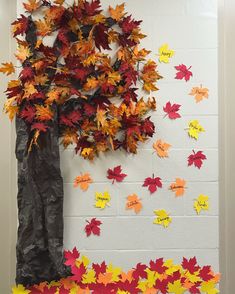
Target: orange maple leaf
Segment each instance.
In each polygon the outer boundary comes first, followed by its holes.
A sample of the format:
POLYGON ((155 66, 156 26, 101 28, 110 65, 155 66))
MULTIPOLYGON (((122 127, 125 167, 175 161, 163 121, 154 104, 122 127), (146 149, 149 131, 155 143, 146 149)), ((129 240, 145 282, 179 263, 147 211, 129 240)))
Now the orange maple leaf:
POLYGON ((46 106, 40 105, 36 105, 36 115, 38 119, 38 120, 43 121, 47 121, 52 119, 53 115, 53 113, 51 109, 48 105, 46 106))
POLYGON ((174 192, 176 197, 183 196, 185 192, 185 188, 186 182, 184 179, 176 178, 176 181, 170 185, 169 189, 174 192))
POLYGON ((127 273, 123 272, 121 274, 121 282, 125 282, 126 281, 131 282, 133 279, 133 274, 134 270, 129 270, 127 273))
POLYGON ((168 150, 171 146, 171 145, 165 142, 164 142, 160 139, 158 140, 153 144, 153 148, 155 149, 158 156, 162 158, 163 157, 168 157, 168 150))
POLYGON ((88 188, 90 183, 94 182, 93 181, 89 173, 86 173, 80 176, 77 176, 74 181, 74 187, 78 187, 78 186, 84 191, 86 191, 88 188))
POLYGON ((69 145, 73 144, 77 144, 78 142, 78 135, 76 130, 71 129, 67 129, 63 132, 62 136, 62 140, 61 142, 66 149, 69 145))
POLYGON ((15 54, 16 58, 22 62, 24 62, 30 55, 30 50, 28 46, 26 45, 19 45, 17 53, 15 54))
POLYGON ((189 94, 189 95, 194 96, 197 103, 201 101, 205 98, 208 98, 209 96, 209 89, 207 88, 202 88, 202 84, 200 87, 193 87, 190 93, 189 94))
POLYGON ((100 283, 104 284, 105 286, 111 282, 112 280, 112 278, 113 274, 111 273, 106 273, 102 274, 100 273, 98 277, 98 278, 97 282, 100 283))
POLYGON ((127 210, 132 209, 136 212, 134 213, 139 213, 141 211, 142 207, 141 198, 140 200, 136 194, 131 194, 133 195, 129 195, 127 198, 126 208, 127 210))
POLYGON ((37 31, 38 35, 43 36, 43 37, 50 34, 51 32, 51 24, 47 21, 43 21, 40 19, 37 21, 35 21, 37 27, 37 31))
POLYGON ((124 10, 125 6, 125 3, 120 4, 122 5, 117 5, 115 9, 110 6, 109 7, 109 12, 112 18, 116 20, 116 21, 120 21, 120 20, 125 14, 124 10))
POLYGON ((28 3, 23 3, 25 10, 31 13, 38 9, 40 6, 40 1, 34 0, 28 0, 28 3))
POLYGON ((7 75, 11 75, 9 74, 15 73, 15 69, 13 63, 11 62, 9 63, 2 63, 2 67, 0 67, 0 72, 5 73, 7 75))

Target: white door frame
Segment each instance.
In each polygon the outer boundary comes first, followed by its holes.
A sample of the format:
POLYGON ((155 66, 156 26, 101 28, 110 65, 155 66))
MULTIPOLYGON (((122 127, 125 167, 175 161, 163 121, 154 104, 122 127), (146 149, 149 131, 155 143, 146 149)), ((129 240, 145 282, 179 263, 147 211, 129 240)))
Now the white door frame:
POLYGON ((220 218, 220 270, 222 274, 221 289, 221 294, 230 294, 234 293, 235 267, 235 256, 234 252, 235 248, 235 191, 234 187, 235 183, 235 0, 219 0, 219 87, 219 128, 220 140, 219 144, 220 176, 220 218))

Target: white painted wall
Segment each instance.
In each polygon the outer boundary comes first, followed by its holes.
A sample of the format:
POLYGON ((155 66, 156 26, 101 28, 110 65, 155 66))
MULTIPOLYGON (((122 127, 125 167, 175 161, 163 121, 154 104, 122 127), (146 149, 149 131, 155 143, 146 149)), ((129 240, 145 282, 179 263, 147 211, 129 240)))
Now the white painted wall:
MULTIPOLYGON (((132 267, 138 262, 147 262, 151 259, 157 257, 174 258, 178 263, 184 255, 191 257, 196 255, 201 264, 210 264, 217 270, 219 269, 218 260, 218 110, 217 83, 217 0, 146 0, 127 0, 127 10, 137 19, 143 19, 142 29, 148 36, 142 44, 153 51, 152 58, 156 59, 156 54, 160 46, 166 42, 177 52, 170 65, 159 65, 159 70, 165 79, 159 82, 160 91, 156 94, 159 110, 153 118, 157 128, 157 133, 152 141, 143 146, 136 156, 127 155, 121 152, 116 152, 107 156, 103 156, 92 164, 75 155, 72 149, 61 152, 61 166, 65 182, 65 203, 64 207, 65 225, 65 248, 70 249, 76 246, 90 257, 92 261, 96 262, 104 260, 126 268, 132 267), (174 122, 163 118, 162 107, 168 100, 182 104, 182 118, 174 122), (173 221, 168 230, 153 224, 153 209, 164 208, 173 215, 173 221), (200 138, 198 142, 188 139, 186 132, 187 122, 192 119, 198 119, 207 131, 200 138), (201 170, 187 167, 187 157, 194 148, 204 151, 208 159, 201 170), (162 178, 164 182, 164 188, 152 196, 141 186, 145 178, 153 174, 162 178), (169 159, 159 159, 153 153, 152 144, 158 137, 173 145, 169 159), (106 169, 121 164, 128 177, 123 183, 112 185, 106 178, 106 169), (103 221, 101 236, 87 238, 83 230, 86 224, 86 219, 96 217, 103 221), (94 207, 94 191, 109 191, 112 197, 111 207, 101 212, 94 207), (136 193, 143 200, 144 210, 137 216, 132 212, 125 210, 125 199, 131 193, 136 193), (181 63, 191 65, 194 76, 190 83, 174 80, 175 71, 173 66, 181 63), (86 193, 74 188, 72 182, 81 172, 90 172, 95 181, 86 193), (200 193, 207 194, 210 198, 211 210, 197 217, 193 208, 193 201, 200 193), (177 177, 183 177, 187 182, 187 192, 183 198, 175 199, 173 194, 167 189, 169 185, 177 177), (196 105, 191 96, 187 95, 193 86, 198 86, 202 84, 210 89, 210 98, 196 105)), ((105 6, 120 4, 124 0, 109 0, 104 2, 105 6)))

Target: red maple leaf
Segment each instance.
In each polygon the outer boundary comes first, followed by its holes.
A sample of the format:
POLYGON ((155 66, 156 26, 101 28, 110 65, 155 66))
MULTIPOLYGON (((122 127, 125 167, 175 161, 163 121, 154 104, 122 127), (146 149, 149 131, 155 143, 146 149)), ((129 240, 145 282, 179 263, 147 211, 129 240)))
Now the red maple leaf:
POLYGON ((100 13, 102 11, 100 10, 99 9, 101 5, 100 4, 100 0, 92 0, 90 4, 88 1, 85 1, 84 3, 84 7, 85 13, 89 16, 93 16, 100 13))
POLYGON ((141 126, 141 130, 149 136, 152 137, 155 131, 155 127, 154 123, 150 120, 150 117, 146 118, 143 122, 141 126))
POLYGON ((81 263, 81 265, 79 267, 75 266, 74 265, 71 269, 71 271, 73 275, 71 278, 73 280, 79 283, 81 281, 83 274, 87 273, 86 272, 86 269, 83 263, 81 263))
POLYGON ((193 75, 191 71, 190 72, 191 66, 187 68, 184 64, 180 64, 182 65, 175 66, 175 68, 177 71, 175 78, 175 79, 179 79, 180 80, 185 79, 185 81, 189 81, 189 80, 193 75))
POLYGON ((68 266, 72 266, 73 267, 75 263, 76 259, 78 259, 80 255, 80 254, 76 248, 75 246, 72 251, 66 251, 65 249, 64 254, 64 256, 66 260, 64 264, 68 266))
POLYGON ((139 278, 145 279, 147 278, 147 274, 146 272, 147 266, 144 264, 139 263, 136 265, 136 269, 135 267, 132 275, 134 279, 139 280, 139 278))
POLYGON ((94 264, 93 262, 92 267, 93 268, 96 274, 96 277, 98 277, 100 273, 102 274, 106 272, 107 266, 105 262, 104 261, 100 264, 94 264))
POLYGON ((176 119, 181 117, 181 116, 178 112, 181 106, 180 104, 172 104, 170 103, 172 102, 168 101, 165 106, 166 107, 163 107, 164 112, 166 112, 166 115, 164 116, 168 116, 171 119, 176 119))
POLYGON ((92 234, 99 236, 100 236, 100 225, 103 223, 95 218, 92 218, 91 221, 87 221, 88 224, 85 226, 85 230, 87 237, 91 235, 92 234))
POLYGON ((148 187, 148 191, 149 190, 151 194, 155 192, 156 190, 157 192, 157 188, 162 188, 162 184, 161 179, 160 177, 156 177, 155 179, 154 174, 151 179, 151 177, 147 177, 144 182, 143 187, 148 187))
POLYGON ((123 173, 122 174, 122 169, 120 165, 118 166, 117 166, 112 169, 108 169, 107 174, 107 178, 113 180, 112 182, 113 184, 115 180, 118 182, 122 182, 127 175, 123 173))
POLYGON ((189 292, 192 294, 200 294, 201 293, 199 289, 197 288, 201 285, 192 285, 194 286, 190 287, 189 292))
POLYGON ((161 280, 157 279, 154 286, 155 289, 160 291, 160 293, 166 294, 167 292, 168 284, 168 280, 166 279, 161 280))
POLYGON ((60 294, 69 294, 70 292, 70 290, 65 289, 63 285, 61 288, 60 286, 59 293, 60 294))
POLYGON ((55 286, 49 288, 46 286, 43 290, 43 294, 56 294, 57 290, 57 287, 55 286))
POLYGON ((194 166, 198 168, 199 169, 200 169, 203 163, 203 160, 206 160, 207 158, 203 153, 203 151, 199 151, 195 153, 194 149, 193 151, 193 155, 192 153, 189 157, 188 155, 188 166, 190 166, 194 164, 194 166))
POLYGON ((34 120, 35 114, 36 112, 35 108, 29 105, 26 105, 28 106, 24 106, 26 107, 21 111, 20 116, 22 118, 26 121, 30 123, 34 120))
POLYGON ((48 126, 43 123, 37 122, 38 123, 33 123, 31 127, 31 130, 36 130, 34 129, 44 132, 46 132, 48 128, 48 126))
POLYGON ((112 49, 109 46, 109 37, 107 33, 108 29, 104 24, 100 23, 101 24, 96 25, 94 31, 94 35, 95 43, 96 47, 100 50, 101 48, 106 49, 112 49))
POLYGON ((13 29, 13 36, 15 37, 20 34, 21 35, 23 35, 26 31, 28 28, 28 18, 21 14, 20 16, 22 16, 16 20, 16 21, 12 23, 13 29))
POLYGON ((61 115, 60 120, 60 124, 62 124, 72 127, 76 126, 73 124, 76 124, 81 118, 81 114, 77 109, 75 112, 75 110, 71 112, 67 115, 61 115))
POLYGON ((211 273, 211 267, 209 266, 203 266, 200 271, 199 275, 203 280, 204 281, 208 281, 212 279, 213 277, 213 275, 211 273))
POLYGON ((192 274, 200 269, 201 268, 197 265, 197 261, 195 256, 194 258, 190 258, 189 260, 185 258, 183 258, 182 267, 190 272, 190 274, 192 274))
POLYGON ((77 68, 73 70, 75 74, 75 77, 80 80, 82 81, 86 81, 85 80, 87 76, 90 72, 90 70, 86 68, 77 68))
POLYGON ((86 115, 90 116, 94 114, 95 114, 96 110, 95 107, 94 107, 91 105, 87 103, 85 104, 84 105, 84 110, 86 115))
POLYGON ((150 264, 150 270, 158 272, 159 274, 163 274, 167 268, 167 267, 164 266, 164 263, 163 258, 159 258, 161 259, 156 259, 155 263, 153 260, 151 260, 149 266, 150 264))
POLYGON ((30 78, 34 77, 34 73, 31 67, 29 66, 25 67, 24 67, 20 74, 20 78, 23 80, 32 79, 30 78))
POLYGON ((141 23, 143 21, 135 21, 135 20, 131 18, 131 14, 130 16, 125 17, 119 24, 122 29, 124 33, 130 33, 134 30, 132 29, 138 28, 138 27, 141 23))

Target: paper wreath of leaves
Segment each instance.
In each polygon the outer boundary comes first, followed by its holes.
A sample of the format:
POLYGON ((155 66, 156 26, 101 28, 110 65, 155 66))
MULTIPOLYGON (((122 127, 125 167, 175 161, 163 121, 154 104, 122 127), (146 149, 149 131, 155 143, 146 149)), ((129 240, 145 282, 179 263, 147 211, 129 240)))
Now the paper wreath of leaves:
MULTIPOLYGON (((139 47, 140 42, 145 36, 140 29, 141 22, 134 19, 124 11, 124 4, 115 6, 116 8, 109 7, 107 14, 102 11, 100 0, 79 0, 70 5, 64 0, 29 0, 23 4, 26 11, 25 15, 21 15, 12 25, 12 31, 18 45, 16 56, 23 66, 18 78, 9 82, 6 93, 8 99, 5 105, 5 111, 12 120, 16 114, 24 120, 29 127, 32 138, 29 150, 36 144, 40 145, 39 138, 50 129, 53 120, 58 119, 60 137, 65 148, 71 144, 75 144, 76 152, 85 158, 92 159, 101 152, 122 148, 131 153, 137 153, 138 142, 143 142, 154 134, 154 125, 150 119, 149 112, 156 109, 155 99, 151 97, 144 99, 137 96, 138 82, 142 85, 142 90, 148 94, 157 90, 156 82, 161 78, 157 71, 157 66, 155 62, 146 58, 150 51, 139 47), (55 39, 53 44, 49 46, 47 41, 53 39, 53 35, 55 39), (40 19, 36 18, 35 14, 40 15, 40 19)), ((3 63, 0 71, 8 75, 15 72, 15 68, 12 63, 3 63)))

